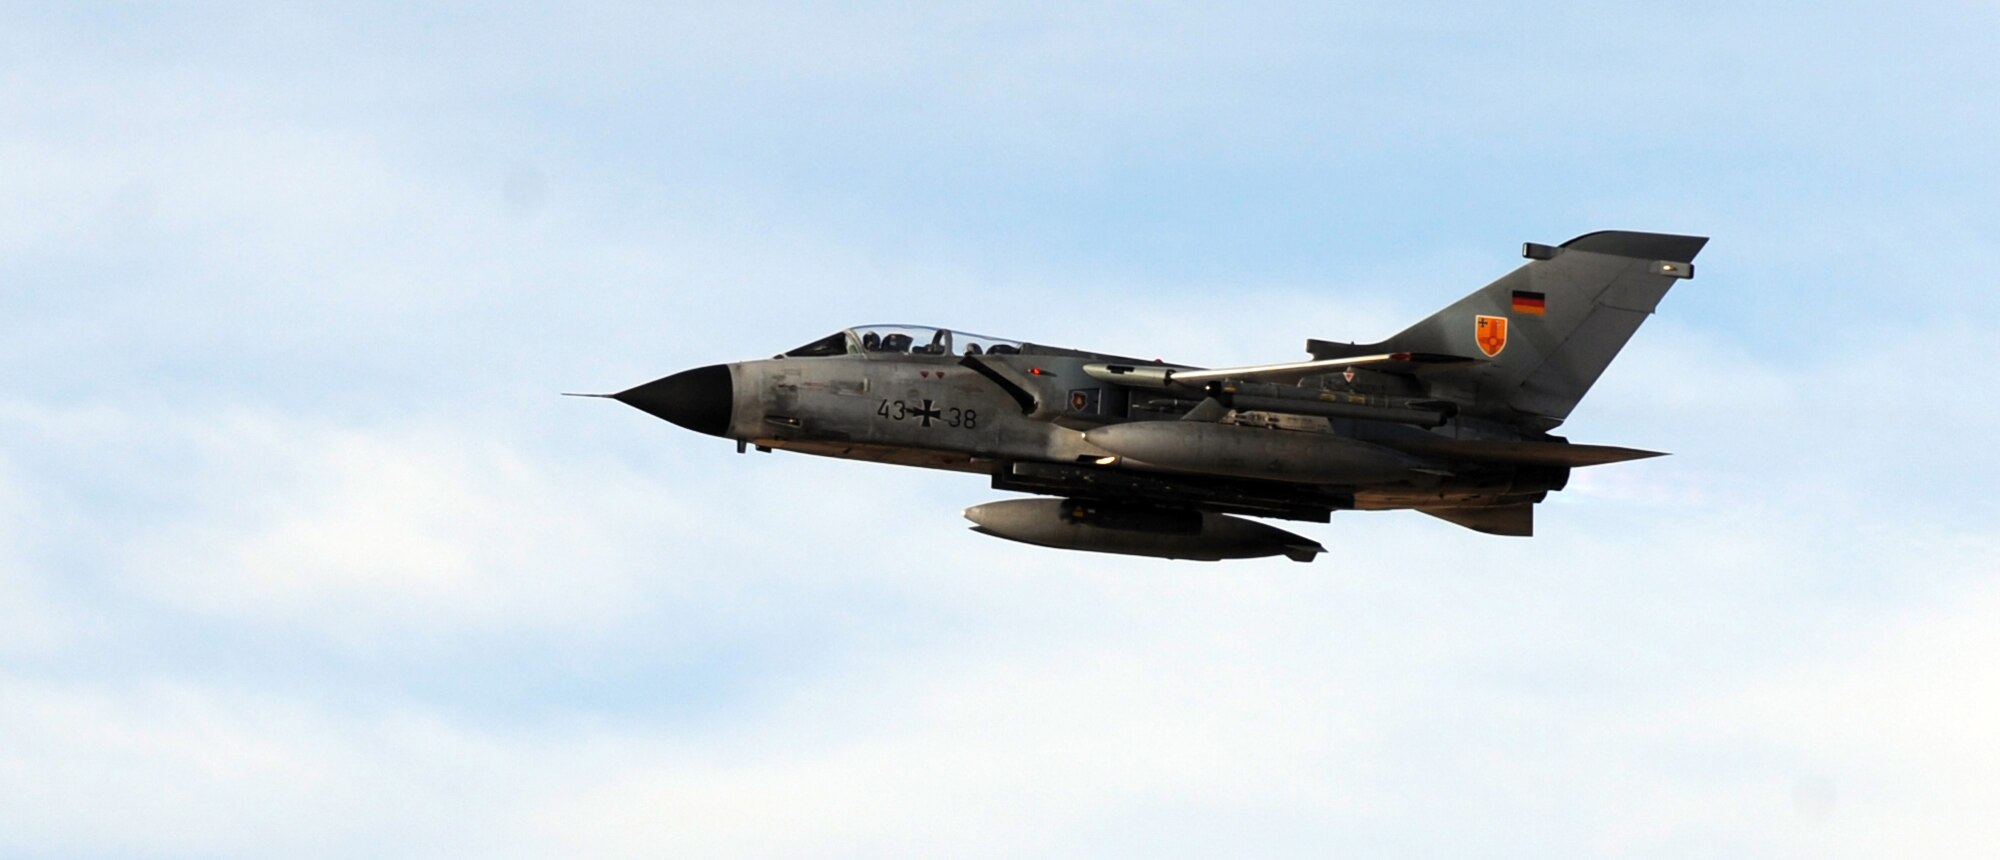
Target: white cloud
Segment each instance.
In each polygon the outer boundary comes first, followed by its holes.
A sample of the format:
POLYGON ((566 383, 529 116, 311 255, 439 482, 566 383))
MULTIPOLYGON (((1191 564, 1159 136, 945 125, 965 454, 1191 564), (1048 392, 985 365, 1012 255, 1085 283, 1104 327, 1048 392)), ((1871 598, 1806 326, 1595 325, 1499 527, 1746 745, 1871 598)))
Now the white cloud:
POLYGON ((45 550, 32 535, 50 526, 49 518, 32 500, 32 490, 7 457, 0 454, 0 654, 46 653, 66 644, 74 632, 67 612, 53 599, 39 574, 38 558, 45 550))
POLYGON ((504 754, 420 714, 333 711, 312 703, 169 681, 144 682, 128 687, 12 679, 0 681, 0 729, 9 740, 0 756, 0 847, 12 853, 147 856, 256 856, 279 844, 292 845, 301 856, 342 856, 389 844, 405 855, 466 852, 483 829, 468 825, 493 808, 492 796, 508 793, 508 783, 483 781, 488 775, 506 776, 504 754))
MULTIPOLYGON (((1536 542, 1498 542, 1405 514, 1344 515, 1311 531, 1336 551, 1318 564, 1196 565, 1056 554, 967 535, 952 512, 985 492, 968 479, 784 455, 740 457, 646 433, 659 458, 583 457, 426 417, 386 426, 334 426, 264 415, 16 415, 17 438, 69 440, 79 450, 139 449, 101 465, 114 473, 165 450, 182 458, 187 505, 146 521, 117 556, 121 582, 143 597, 193 612, 189 621, 400 652, 441 672, 483 669, 438 639, 554 630, 571 643, 622 630, 618 645, 691 655, 750 636, 806 635, 816 647, 715 680, 756 692, 637 708, 558 702, 511 715, 472 710, 419 689, 291 687, 277 693, 170 675, 41 680, 7 672, 0 784, 10 849, 243 855, 302 840, 319 853, 882 855, 990 845, 992 854, 1211 854, 1249 845, 1268 855, 1313 854, 1332 840, 1394 854, 1616 853, 1871 854, 1909 839, 1948 855, 1976 826, 1927 842, 1926 827, 1989 800, 1976 780, 1993 751, 1979 734, 1994 676, 1977 660, 1995 603, 1976 581, 1992 541, 1946 528, 1869 527, 1863 509, 1815 503, 1805 490, 1661 500, 1601 498, 1563 508, 1536 542), (636 641, 629 630, 682 624, 705 614, 718 621, 636 641)), ((687 683, 640 674, 620 683, 687 683)))
MULTIPOLYGON (((2000 710, 2000 671, 1989 658, 2000 645, 2000 589, 1983 577, 1943 591, 1924 605, 1899 612, 1885 630, 1862 629, 1866 645, 1855 654, 1808 659, 1793 669, 1691 702, 1675 729, 1705 731, 1720 742, 1746 748, 1780 765, 1764 778, 1778 789, 1793 781, 1795 815, 1773 814, 1772 831, 1800 847, 1798 855, 1837 856, 1980 856, 2000 841, 2000 828, 1987 813, 2000 799, 1991 776, 2000 765, 2000 746, 1990 729, 2000 710)), ((1965 552, 1926 553, 1927 560, 1986 573, 1997 546, 1989 540, 1965 552)))
POLYGON ((186 431, 192 478, 200 484, 183 498, 190 507, 137 532, 118 562, 131 586, 168 605, 295 629, 324 628, 360 639, 395 631, 406 635, 506 628, 611 624, 642 607, 638 547, 628 529, 664 537, 689 520, 687 502, 629 473, 596 469, 565 474, 558 464, 529 460, 500 440, 436 426, 333 428, 266 415, 227 414, 214 418, 189 418, 153 432, 186 431))
MULTIPOLYGON (((1152 565, 1120 570, 1062 556, 1040 574, 1004 578, 1000 628, 930 647, 860 650, 728 719, 690 723, 670 713, 611 715, 564 708, 525 724, 436 713, 414 703, 342 706, 221 687, 147 682, 127 687, 9 681, 0 790, 15 821, 4 844, 17 848, 253 855, 277 841, 301 841, 306 855, 475 853, 485 855, 717 853, 758 856, 948 853, 971 844, 994 856, 1203 855, 1248 846, 1268 856, 1316 856, 1330 840, 1392 854, 1719 854, 1739 856, 1870 856, 1911 847, 1940 857, 1977 855, 1996 750, 1985 730, 2000 676, 1982 661, 1999 604, 1990 585, 1947 594, 1884 625, 1858 617, 1837 635, 1806 634, 1841 646, 1751 668, 1727 653, 1760 637, 1731 619, 1700 634, 1647 642, 1619 636, 1618 618, 1582 619, 1570 612, 1630 612, 1632 582, 1714 562, 1708 556, 1670 549, 1643 570, 1622 573, 1583 558, 1571 574, 1460 567, 1447 546, 1388 568, 1379 549, 1339 575, 1301 566, 1152 565), (1526 578, 1529 589, 1580 585, 1593 569, 1617 583, 1537 594, 1491 580, 1526 578)), ((1762 566, 1754 558, 1690 586, 1724 592, 1762 566)))
POLYGON ((1187 854, 1714 855, 1969 854, 1989 840, 1993 637, 1991 405, 1933 357, 1983 336, 1977 325, 1857 321, 1785 354, 1755 325, 1881 290, 1863 276, 1926 261, 1910 301, 1882 316, 1929 320, 1979 308, 1979 237, 1960 229, 1991 172, 1777 169, 1758 160, 1846 165, 1910 126, 1800 97, 1864 93, 1946 149, 1986 141, 1991 110, 1944 118, 1914 99, 1930 66, 1864 62, 1922 43, 1918 15, 1857 43, 1842 9, 1799 23, 1861 62, 1741 72, 1769 47, 1760 10, 1676 23, 1682 46, 1634 62, 1607 46, 1522 65, 1521 49, 1624 28, 1622 18, 1554 30, 1496 13, 1416 27, 1363 9, 1309 22, 1197 10, 856 12, 761 6, 715 10, 563 10, 463 20, 274 13, 7 28, 0 243, 8 287, 7 362, 24 388, 0 410, 0 849, 27 854, 665 854, 1187 854), (1577 440, 1669 449, 1675 458, 1587 470, 1546 509, 1535 541, 1496 541, 1411 514, 1355 514, 1300 528, 1334 550, 1317 564, 1198 565, 1054 553, 967 534, 956 511, 991 494, 979 479, 783 455, 742 457, 614 404, 555 401, 558 388, 613 388, 700 362, 765 355, 846 323, 903 318, 1079 346, 1230 365, 1296 356, 1305 337, 1374 340, 1506 269, 1505 246, 1457 252, 1449 218, 1541 223, 1609 212, 1714 216, 1739 235, 1685 297, 1677 294, 1571 422, 1577 440), (1323 276, 1312 253, 1275 248, 1302 277, 1172 270, 1279 225, 1324 222, 1328 242, 1365 251, 1323 276), (1135 239, 1105 224, 1183 208, 1205 216, 1135 239), (1703 80, 1741 79, 1750 97, 1686 100, 1703 80), (530 171, 544 179, 532 218, 507 197, 530 171), (990 220, 939 228, 929 216, 991 207, 990 220), (1887 206, 1917 213, 1860 242, 1887 206), (1624 72, 1583 75, 1613 54, 1624 72))

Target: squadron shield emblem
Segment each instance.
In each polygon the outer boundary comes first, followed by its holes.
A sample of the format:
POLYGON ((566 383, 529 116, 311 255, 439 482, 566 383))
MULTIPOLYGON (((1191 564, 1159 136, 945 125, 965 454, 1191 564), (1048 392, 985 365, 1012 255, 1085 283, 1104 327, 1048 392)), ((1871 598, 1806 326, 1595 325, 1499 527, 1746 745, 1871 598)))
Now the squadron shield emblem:
POLYGON ((1505 348, 1508 334, 1508 318, 1500 316, 1476 315, 1475 339, 1478 346, 1487 357, 1495 357, 1505 348))

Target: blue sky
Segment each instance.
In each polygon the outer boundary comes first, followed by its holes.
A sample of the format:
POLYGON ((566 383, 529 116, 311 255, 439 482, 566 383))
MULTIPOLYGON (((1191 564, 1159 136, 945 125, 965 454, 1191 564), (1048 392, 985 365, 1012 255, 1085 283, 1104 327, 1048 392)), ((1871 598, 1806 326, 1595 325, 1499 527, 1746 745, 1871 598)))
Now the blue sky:
POLYGON ((1986 856, 1997 842, 2000 688, 1993 397, 1978 380, 1997 300, 2000 13, 1988 4, 1380 5, 1376 7, 744 4, 707 7, 81 6, 0 11, 0 772, 0 854, 20 856, 1107 856, 1986 856), (996 495, 977 479, 791 456, 748 456, 615 405, 558 398, 558 390, 613 390, 698 364, 763 356, 852 323, 905 320, 1211 365, 1297 358, 1307 337, 1375 340, 1505 272, 1522 241, 1556 242, 1603 227, 1701 233, 1714 242, 1564 429, 1572 439, 1674 451, 1677 456, 1586 471, 1543 509, 1533 541, 1490 539, 1413 514, 1352 514, 1304 530, 1332 550, 1317 563, 1192 564, 1053 553, 972 535, 957 512, 996 495))

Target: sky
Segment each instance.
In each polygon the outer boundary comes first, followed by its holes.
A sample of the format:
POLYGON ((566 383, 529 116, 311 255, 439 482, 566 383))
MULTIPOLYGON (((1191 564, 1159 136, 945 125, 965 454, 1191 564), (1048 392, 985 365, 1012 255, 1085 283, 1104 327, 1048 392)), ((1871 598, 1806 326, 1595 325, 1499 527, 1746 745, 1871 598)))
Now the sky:
POLYGON ((738 4, 10 4, 0 14, 0 857, 996 856, 1988 857, 2000 846, 2000 504, 1994 385, 1979 384, 2000 311, 1999 8, 1989 3, 1123 4, 738 4), (1515 267, 1520 246, 1614 228, 1711 235, 1709 248, 1563 428, 1571 440, 1670 451, 1675 456, 1584 470, 1540 509, 1535 539, 1490 538, 1412 513, 1345 513, 1299 530, 1329 547, 1318 562, 1192 563, 1055 552, 974 535, 959 511, 999 496, 974 476, 753 453, 569 391, 613 391, 693 366, 765 356, 856 323, 911 322, 1210 366, 1299 359, 1307 338, 1376 341, 1515 267))

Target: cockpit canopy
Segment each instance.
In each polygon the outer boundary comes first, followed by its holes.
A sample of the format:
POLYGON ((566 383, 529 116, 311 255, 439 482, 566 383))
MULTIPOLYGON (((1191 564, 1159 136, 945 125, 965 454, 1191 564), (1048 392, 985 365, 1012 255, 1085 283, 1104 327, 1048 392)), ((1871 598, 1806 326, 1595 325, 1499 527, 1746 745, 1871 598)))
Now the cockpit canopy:
POLYGON ((834 356, 856 354, 976 355, 989 354, 1018 354, 1023 344, 1016 341, 934 327, 896 324, 878 324, 850 328, 784 353, 782 357, 791 358, 834 356))

